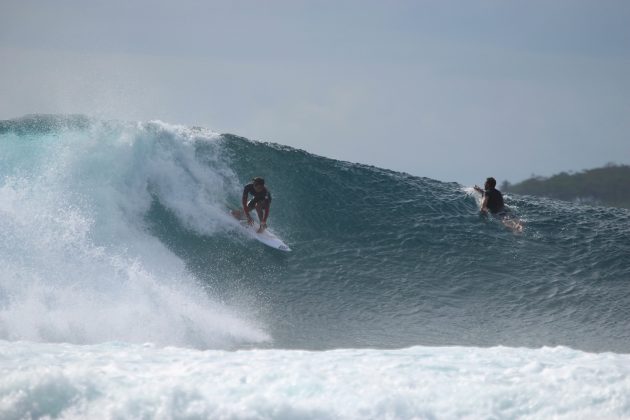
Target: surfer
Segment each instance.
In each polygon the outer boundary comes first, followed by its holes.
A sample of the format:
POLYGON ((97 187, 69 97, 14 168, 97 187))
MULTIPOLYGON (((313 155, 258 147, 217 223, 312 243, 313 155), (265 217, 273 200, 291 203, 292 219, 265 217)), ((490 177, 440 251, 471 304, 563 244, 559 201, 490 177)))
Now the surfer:
MULTIPOLYGON (((257 232, 260 233, 267 228, 267 221, 270 211, 271 196, 270 191, 266 188, 264 179, 260 177, 256 177, 251 180, 253 181, 244 186, 242 201, 243 213, 246 215, 248 225, 253 225, 254 222, 250 214, 251 211, 255 209, 257 213, 260 224, 260 226, 257 232), (250 194, 254 196, 252 199, 248 201, 250 194)), ((235 217, 239 218, 243 215, 238 209, 232 213, 235 217)))
POLYGON ((481 213, 487 213, 498 214, 505 213, 505 209, 503 197, 500 191, 496 189, 496 181, 492 176, 486 179, 483 190, 476 185, 474 187, 475 191, 481 193, 483 198, 481 206, 481 213))
POLYGON ((483 198, 481 205, 481 213, 485 215, 489 213, 501 218, 502 223, 507 227, 515 232, 523 232, 523 225, 519 219, 512 217, 508 209, 504 204, 503 196, 501 192, 496 189, 496 180, 492 177, 488 177, 485 182, 483 190, 475 184, 474 190, 481 194, 483 198))

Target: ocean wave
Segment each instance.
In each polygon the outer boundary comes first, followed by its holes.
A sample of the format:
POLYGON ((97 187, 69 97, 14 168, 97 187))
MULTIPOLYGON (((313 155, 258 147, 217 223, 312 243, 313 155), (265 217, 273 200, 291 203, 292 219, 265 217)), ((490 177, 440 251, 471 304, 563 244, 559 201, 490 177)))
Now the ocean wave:
POLYGON ((523 233, 514 233, 492 218, 479 217, 477 199, 465 186, 312 155, 289 147, 252 141, 241 137, 160 122, 130 123, 96 120, 79 116, 32 116, 0 123, 0 267, 0 339, 92 343, 115 340, 208 348, 263 347, 321 349, 344 347, 394 348, 417 345, 510 346, 567 346, 590 351, 630 352, 630 334, 626 328, 630 305, 630 211, 560 202, 508 194, 505 202, 525 225, 523 233), (240 204, 241 186, 254 176, 264 176, 274 197, 269 227, 292 247, 291 254, 280 254, 238 233, 227 212, 240 204))

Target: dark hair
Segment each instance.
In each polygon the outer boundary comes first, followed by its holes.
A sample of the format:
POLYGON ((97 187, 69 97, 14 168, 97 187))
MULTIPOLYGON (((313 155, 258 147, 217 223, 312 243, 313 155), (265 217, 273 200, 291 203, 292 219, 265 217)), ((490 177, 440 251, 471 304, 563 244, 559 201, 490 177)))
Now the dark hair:
POLYGON ((493 177, 489 177, 486 180, 486 182, 491 188, 495 188, 496 186, 496 181, 493 177))
POLYGON ((254 185, 264 185, 265 183, 264 179, 260 177, 256 177, 252 179, 254 185))

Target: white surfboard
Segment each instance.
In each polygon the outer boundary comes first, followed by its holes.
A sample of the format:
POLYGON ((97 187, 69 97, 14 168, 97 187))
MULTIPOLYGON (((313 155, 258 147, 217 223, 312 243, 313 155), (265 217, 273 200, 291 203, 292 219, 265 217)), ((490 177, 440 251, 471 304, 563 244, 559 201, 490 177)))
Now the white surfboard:
POLYGON ((247 235, 270 247, 287 252, 292 250, 279 238, 271 231, 268 228, 259 234, 257 224, 249 225, 246 220, 244 220, 243 212, 239 210, 233 210, 231 214, 238 222, 239 225, 247 235))
POLYGON ((257 231, 258 229, 257 224, 252 225, 248 225, 246 221, 241 221, 240 225, 247 235, 272 248, 287 252, 292 251, 289 247, 268 228, 259 234, 257 231))

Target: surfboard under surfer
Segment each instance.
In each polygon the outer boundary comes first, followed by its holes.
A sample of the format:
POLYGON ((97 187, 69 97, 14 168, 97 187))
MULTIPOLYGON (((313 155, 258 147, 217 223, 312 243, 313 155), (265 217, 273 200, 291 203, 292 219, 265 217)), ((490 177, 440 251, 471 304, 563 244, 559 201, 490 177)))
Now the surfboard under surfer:
POLYGON ((264 179, 260 177, 254 177, 251 182, 244 186, 242 197, 242 205, 243 211, 235 210, 232 212, 233 216, 240 219, 244 215, 246 216, 248 225, 253 225, 254 221, 249 213, 255 209, 260 223, 258 233, 263 232, 267 227, 267 222, 270 212, 270 206, 272 199, 270 191, 266 188, 264 179), (254 198, 249 199, 250 194, 254 198))

